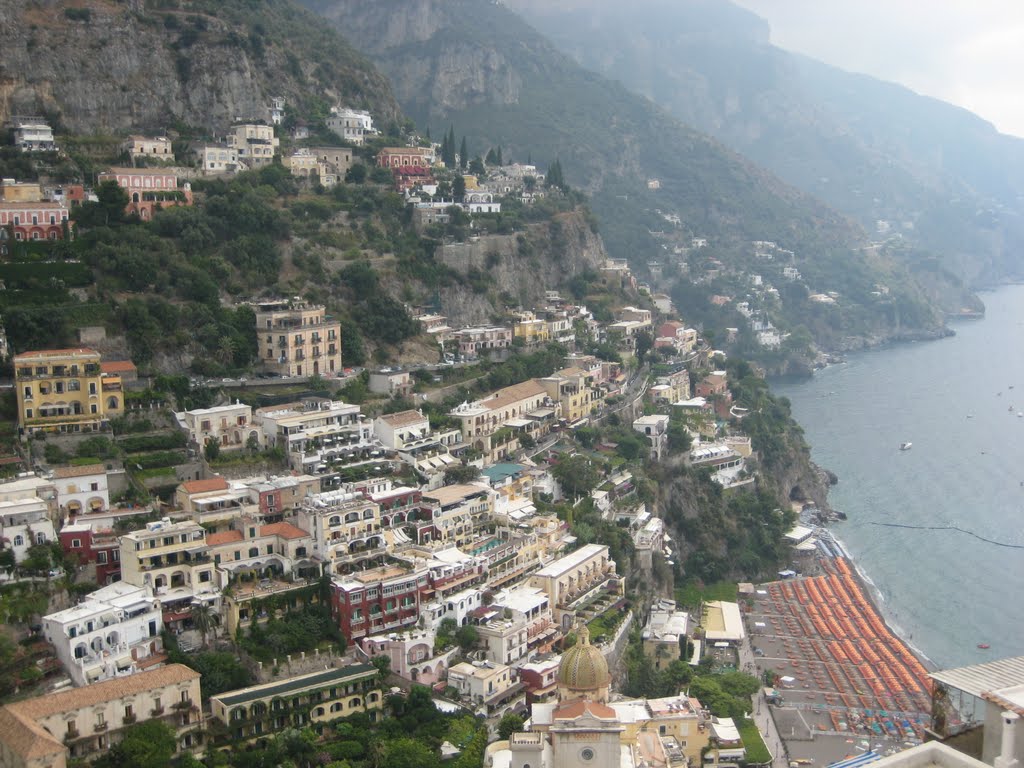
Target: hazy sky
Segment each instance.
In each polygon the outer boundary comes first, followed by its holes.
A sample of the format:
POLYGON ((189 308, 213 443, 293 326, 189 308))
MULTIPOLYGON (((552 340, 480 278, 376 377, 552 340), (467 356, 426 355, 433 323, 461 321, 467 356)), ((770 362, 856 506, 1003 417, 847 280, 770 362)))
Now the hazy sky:
POLYGON ((772 42, 782 48, 797 51, 842 68, 897 82, 918 92, 965 107, 995 125, 1002 132, 1024 137, 1024 3, 1020 0, 734 0, 768 20, 772 29, 772 42))

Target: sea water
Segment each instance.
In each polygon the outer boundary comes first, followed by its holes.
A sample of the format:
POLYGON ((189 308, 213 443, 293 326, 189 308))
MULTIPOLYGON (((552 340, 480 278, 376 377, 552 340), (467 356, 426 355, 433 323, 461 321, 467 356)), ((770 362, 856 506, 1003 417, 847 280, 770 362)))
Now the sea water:
POLYGON ((772 391, 790 399, 794 416, 804 429, 815 463, 836 473, 840 482, 830 491, 830 505, 848 514, 848 521, 834 524, 833 530, 874 588, 886 621, 940 669, 1024 654, 1024 415, 1024 350, 1024 286, 1009 286, 984 294, 985 319, 955 321, 956 336, 936 341, 898 344, 849 356, 848 361, 817 372, 811 379, 772 381, 772 391), (899 450, 903 442, 912 442, 910 450, 899 450), (930 529, 950 527, 970 532, 930 529))

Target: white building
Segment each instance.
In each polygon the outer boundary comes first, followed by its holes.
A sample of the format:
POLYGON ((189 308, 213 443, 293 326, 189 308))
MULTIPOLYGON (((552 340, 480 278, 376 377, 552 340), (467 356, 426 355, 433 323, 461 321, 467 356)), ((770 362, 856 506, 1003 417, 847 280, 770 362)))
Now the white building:
POLYGON ((54 470, 54 483, 57 493, 57 500, 62 516, 69 518, 85 513, 99 513, 107 510, 110 506, 107 471, 101 463, 81 466, 59 467, 54 470))
POLYGON ((261 433, 261 440, 268 448, 279 447, 285 451, 293 468, 312 473, 326 471, 329 462, 356 460, 363 454, 379 446, 373 436, 373 426, 360 411, 359 405, 311 397, 308 401, 258 409, 255 414, 255 420, 261 433))
POLYGON ((13 122, 14 128, 14 143, 23 151, 52 151, 57 149, 54 138, 52 128, 40 117, 25 117, 23 118, 14 118, 13 122))
POLYGON ((227 146, 237 151, 239 160, 244 164, 250 167, 259 167, 271 163, 279 148, 279 140, 274 134, 274 126, 257 123, 241 123, 231 127, 230 131, 227 136, 227 146))
POLYGON ((155 657, 162 649, 160 636, 163 626, 160 602, 148 586, 140 587, 120 581, 89 594, 85 600, 74 607, 44 616, 42 621, 44 637, 55 647, 57 655, 77 687, 115 677, 128 675, 148 666, 146 660, 156 661, 155 657))
POLYGON ((661 459, 667 446, 670 417, 666 415, 655 414, 637 418, 633 423, 633 429, 648 438, 650 449, 650 458, 656 461, 661 459))
POLYGON ((437 598, 423 605, 422 615, 426 622, 426 626, 436 631, 444 619, 452 619, 459 627, 468 624, 468 617, 471 612, 483 605, 483 591, 479 588, 473 587, 455 593, 443 598, 437 598))
POLYGON ((464 662, 449 668, 448 682, 471 706, 476 714, 484 715, 490 718, 499 718, 505 714, 525 705, 525 686, 515 679, 512 669, 507 665, 488 662, 477 662, 470 664, 464 662))
POLYGON ((227 173, 237 173, 241 168, 238 148, 224 144, 202 144, 192 149, 197 159, 199 168, 206 174, 227 173))
POLYGON ((326 121, 327 128, 344 140, 359 146, 363 145, 367 136, 375 134, 372 117, 368 111, 339 107, 331 108, 331 112, 326 121))
POLYGON ((210 442, 215 442, 226 448, 242 448, 251 438, 261 445, 260 432, 254 426, 251 406, 237 402, 234 404, 174 413, 179 427, 188 433, 189 441, 201 447, 210 442))
POLYGON ((52 521, 56 512, 56 489, 51 481, 35 476, 29 476, 0 484, 0 538, 4 548, 12 548, 17 563, 22 562, 33 545, 54 541, 56 537, 52 521))

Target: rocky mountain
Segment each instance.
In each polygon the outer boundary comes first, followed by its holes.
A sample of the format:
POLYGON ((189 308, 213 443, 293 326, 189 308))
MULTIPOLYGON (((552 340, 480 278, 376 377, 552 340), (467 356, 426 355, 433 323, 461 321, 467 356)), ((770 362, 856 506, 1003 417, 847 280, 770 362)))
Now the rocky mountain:
POLYGON ((0 47, 0 123, 17 114, 45 114, 61 132, 87 135, 182 129, 208 134, 220 130, 237 118, 267 118, 271 97, 284 96, 292 113, 305 118, 321 115, 334 103, 371 109, 382 124, 400 114, 386 80, 334 30, 290 0, 167 0, 158 3, 104 0, 73 4, 49 0, 0 4, 0 28, 4 28, 4 45, 0 47))
POLYGON ((769 169, 783 179, 853 217, 880 239, 895 236, 940 255, 944 265, 973 285, 1022 276, 1024 263, 1018 256, 1024 243, 1024 140, 999 134, 990 124, 964 110, 869 77, 848 73, 770 45, 768 24, 750 12, 720 0, 644 0, 626 5, 608 0, 551 3, 538 0, 511 0, 507 2, 585 67, 617 79, 681 119, 769 169))
MULTIPOLYGON (((764 268, 753 258, 751 241, 770 240, 792 253, 793 264, 806 274, 822 277, 807 293, 842 291, 845 310, 828 319, 829 333, 815 337, 832 346, 836 337, 885 338, 900 323, 899 334, 933 331, 942 323, 934 297, 953 296, 942 308, 955 310, 969 301, 955 279, 939 274, 940 286, 926 297, 905 265, 893 260, 885 249, 863 250, 868 237, 860 225, 706 135, 688 127, 650 100, 615 81, 581 67, 504 5, 482 0, 384 0, 368 5, 357 0, 303 0, 304 4, 334 22, 390 77, 396 96, 407 114, 438 136, 450 128, 466 136, 471 157, 501 146, 506 159, 536 162, 542 169, 557 157, 569 183, 589 193, 610 256, 629 259, 638 275, 657 281, 648 264, 666 264, 664 289, 679 275, 673 257, 686 251, 692 238, 706 238, 713 249, 690 266, 692 278, 714 262, 722 263, 721 275, 741 277, 764 268), (877 283, 890 289, 888 301, 908 308, 908 313, 877 312, 877 283)), ((815 336, 814 307, 804 302, 793 304, 789 325, 805 324, 815 336)), ((711 285, 703 293, 733 293, 733 285, 716 291, 711 285)))

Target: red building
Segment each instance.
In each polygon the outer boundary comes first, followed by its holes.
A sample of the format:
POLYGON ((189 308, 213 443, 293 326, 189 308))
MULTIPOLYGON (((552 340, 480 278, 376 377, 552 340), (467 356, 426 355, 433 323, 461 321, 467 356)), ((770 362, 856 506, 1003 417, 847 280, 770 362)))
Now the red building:
POLYGON ((420 616, 421 605, 429 589, 429 575, 426 569, 409 570, 392 565, 358 572, 332 581, 331 610, 341 632, 348 641, 379 633, 402 630, 416 625, 420 616))
POLYGON ((59 531, 58 536, 62 549, 66 554, 76 556, 79 566, 85 566, 89 573, 95 572, 94 580, 101 586, 120 581, 120 551, 118 538, 112 529, 94 531, 91 522, 71 522, 59 531))
POLYGON ((97 183, 114 181, 129 194, 129 202, 125 213, 138 215, 143 220, 151 219, 155 211, 161 208, 182 205, 192 205, 193 200, 190 186, 187 182, 180 186, 176 175, 162 169, 130 168, 114 168, 97 176, 97 183))
POLYGON ((68 219, 68 209, 63 203, 46 201, 34 201, 30 202, 0 202, 0 239, 5 240, 11 238, 20 241, 55 241, 63 238, 68 219))
POLYGON ((400 192, 405 192, 419 186, 433 184, 434 180, 429 168, 413 165, 394 167, 392 169, 396 190, 400 192))

